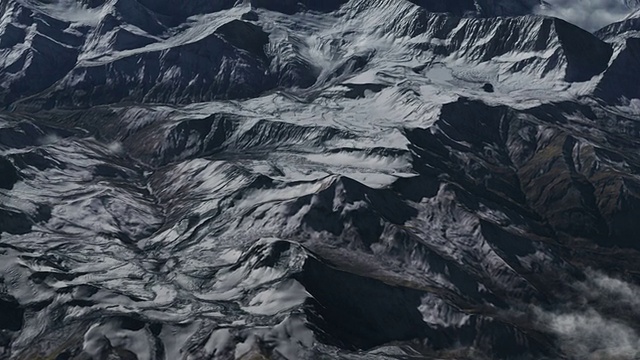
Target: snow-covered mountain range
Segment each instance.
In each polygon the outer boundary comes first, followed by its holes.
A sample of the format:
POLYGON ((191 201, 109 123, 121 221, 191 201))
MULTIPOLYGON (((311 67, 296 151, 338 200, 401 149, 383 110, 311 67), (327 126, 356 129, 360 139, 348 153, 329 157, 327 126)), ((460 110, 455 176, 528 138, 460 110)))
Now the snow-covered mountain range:
POLYGON ((561 19, 534 14, 559 4, 529 0, 244 0, 0 0, 0 359, 563 359, 633 359, 640 356, 640 81, 640 24, 634 2, 628 2, 629 16, 592 33, 561 19))

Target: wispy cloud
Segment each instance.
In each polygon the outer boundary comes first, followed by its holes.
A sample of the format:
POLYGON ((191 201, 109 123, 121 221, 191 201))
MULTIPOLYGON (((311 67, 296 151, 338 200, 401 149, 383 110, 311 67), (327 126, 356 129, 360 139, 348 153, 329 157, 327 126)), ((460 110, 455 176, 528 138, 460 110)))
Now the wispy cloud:
POLYGON ((627 323, 628 317, 640 315, 640 287, 605 275, 591 270, 587 275, 588 280, 575 285, 575 289, 583 295, 573 302, 553 311, 535 310, 536 317, 542 328, 555 334, 564 353, 574 359, 595 360, 606 359, 610 360, 619 359, 640 359, 640 334, 627 323))
POLYGON ((564 353, 574 359, 595 360, 605 359, 609 360, 620 359, 637 359, 640 354, 640 336, 632 328, 616 319, 607 318, 593 309, 573 313, 557 312, 538 312, 538 319, 545 323, 546 327, 558 337, 560 347, 564 353))
POLYGON ((632 11, 629 4, 635 1, 633 0, 547 0, 548 5, 543 5, 537 8, 536 13, 543 15, 558 17, 590 31, 594 31, 611 23, 621 20, 632 11))

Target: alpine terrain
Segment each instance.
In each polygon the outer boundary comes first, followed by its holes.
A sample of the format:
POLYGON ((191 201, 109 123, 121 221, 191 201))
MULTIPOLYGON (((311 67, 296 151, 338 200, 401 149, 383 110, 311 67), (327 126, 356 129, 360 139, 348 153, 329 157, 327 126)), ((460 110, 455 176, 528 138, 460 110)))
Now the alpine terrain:
POLYGON ((0 359, 36 360, 363 359, 640 359, 640 12, 635 1, 625 1, 630 15, 593 33, 563 20, 536 14, 554 7, 552 0, 75 0, 0 0, 0 359))

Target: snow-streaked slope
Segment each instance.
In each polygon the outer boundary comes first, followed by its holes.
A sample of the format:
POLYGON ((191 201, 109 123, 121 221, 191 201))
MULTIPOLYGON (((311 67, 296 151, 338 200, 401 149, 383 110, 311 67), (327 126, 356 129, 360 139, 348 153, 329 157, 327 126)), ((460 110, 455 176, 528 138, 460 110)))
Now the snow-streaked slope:
POLYGON ((16 1, 1 3, 0 48, 3 111, 0 120, 0 358, 19 359, 424 359, 592 359, 633 356, 640 318, 633 296, 638 281, 640 185, 640 102, 634 80, 638 62, 635 32, 613 26, 594 35, 561 20, 536 16, 496 17, 527 14, 539 2, 362 0, 269 2, 110 0, 54 2, 16 1), (586 334, 581 324, 563 326, 565 319, 596 320, 603 332, 586 334))
MULTIPOLYGON (((607 65, 612 49, 591 35, 559 20, 530 17, 516 18, 461 18, 427 12, 431 10, 460 12, 436 2, 415 3, 392 0, 354 0, 320 7, 330 13, 304 12, 295 15, 263 9, 260 4, 253 11, 250 5, 201 7, 202 13, 195 13, 175 25, 152 7, 131 0, 112 0, 93 8, 64 2, 28 7, 15 1, 2 14, 8 30, 1 35, 5 44, 5 105, 25 96, 23 103, 38 107, 65 106, 87 106, 125 101, 153 103, 190 103, 222 98, 243 98, 281 87, 320 88, 345 78, 351 73, 369 68, 380 71, 387 67, 421 68, 434 63, 446 63, 453 72, 452 76, 466 83, 496 82, 504 86, 504 92, 539 90, 531 99, 562 92, 569 86, 571 94, 589 94, 594 84, 570 85, 575 82, 585 82, 601 73, 607 65), (55 39, 56 48, 50 49, 41 41, 21 43, 22 32, 25 39, 55 39), (31 25, 36 18, 52 19, 39 28, 31 25), (25 78, 37 70, 40 80, 35 84, 25 78), (55 53, 55 63, 47 60, 55 53)), ((470 4, 487 14, 518 13, 494 10, 499 4, 470 4)), ((314 2, 307 6, 315 10, 314 2)))

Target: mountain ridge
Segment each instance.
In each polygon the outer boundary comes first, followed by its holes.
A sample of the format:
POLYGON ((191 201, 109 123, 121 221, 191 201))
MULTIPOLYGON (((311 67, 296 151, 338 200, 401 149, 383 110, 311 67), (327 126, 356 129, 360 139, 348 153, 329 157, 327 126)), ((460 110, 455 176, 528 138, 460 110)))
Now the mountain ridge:
MULTIPOLYGON (((259 29, 260 22, 241 20, 245 15, 255 13, 249 8, 231 8, 224 10, 229 15, 210 24, 196 23, 190 27, 173 29, 174 35, 163 35, 154 39, 160 33, 130 29, 116 24, 120 22, 126 24, 126 18, 119 19, 107 14, 105 20, 79 38, 64 34, 66 41, 54 41, 55 50, 41 49, 34 55, 15 44, 5 58, 13 62, 5 64, 5 107, 22 96, 34 99, 43 106, 87 106, 124 101, 186 103, 206 101, 221 98, 234 98, 251 88, 256 89, 255 95, 283 86, 308 87, 313 80, 310 74, 337 70, 339 76, 341 69, 322 69, 323 64, 313 64, 305 59, 305 52, 326 50, 310 48, 323 44, 291 45, 286 39, 281 45, 293 52, 293 61, 281 59, 277 49, 263 56, 261 49, 267 41, 268 33, 259 29), (218 62, 219 73, 202 69, 190 74, 198 64, 190 48, 216 48, 207 58, 206 62, 218 62), (256 39, 254 44, 241 44, 216 29, 224 24, 236 25, 232 32, 242 31, 247 36, 256 39), (221 53, 229 53, 231 58, 244 58, 245 63, 239 66, 246 74, 238 73, 235 66, 227 63, 221 53), (39 74, 39 85, 26 80, 26 70, 39 74), (166 56, 184 58, 186 62, 164 65, 166 56), (179 75, 186 83, 181 85, 160 73, 179 75), (135 63, 143 63, 146 72, 138 74, 135 63), (56 53, 56 61, 52 62, 41 55, 56 53), (193 38, 192 33, 201 28, 206 29, 205 33, 193 38), (124 87, 131 89, 128 94, 115 95, 124 87), (235 90, 233 85, 247 82, 246 87, 235 90), (144 87, 151 81, 158 83, 154 89, 144 87), (196 41, 205 41, 207 46, 198 45, 196 41), (33 60, 21 64, 27 56, 33 60), (284 77, 294 82, 283 82, 284 77), (283 70, 269 69, 275 66, 283 70), (182 88, 177 91, 166 88, 182 88), (301 77, 298 72, 308 73, 301 77)), ((500 60, 498 73, 527 72, 528 67, 535 69, 534 82, 565 66, 565 76, 555 75, 557 81, 583 82, 605 71, 612 50, 591 35, 559 20, 544 20, 541 24, 529 23, 531 17, 478 20, 467 18, 456 23, 450 15, 433 15, 407 3, 387 4, 383 1, 376 5, 356 2, 337 13, 337 19, 353 15, 351 22, 355 25, 361 21, 377 21, 379 9, 397 8, 391 13, 398 17, 391 32, 415 38, 414 43, 422 40, 425 45, 415 50, 432 52, 435 58, 454 54, 459 58, 464 58, 473 66, 510 53, 515 62, 506 57, 500 60), (517 48, 522 43, 535 43, 535 36, 541 36, 540 41, 545 42, 549 26, 559 30, 551 32, 560 36, 556 41, 563 49, 550 56, 543 51, 553 51, 554 42, 529 48, 517 48), (483 36, 493 36, 493 50, 485 46, 474 49, 473 41, 484 42, 483 36), (511 31, 508 44, 500 44, 502 36, 511 31), (596 48, 595 52, 580 53, 580 48, 596 48), (467 39, 468 44, 458 44, 458 39, 467 39), (519 34, 522 30, 530 27, 532 32, 519 34), (505 62, 514 62, 511 68, 505 68, 505 62), (539 25, 540 35, 534 34, 539 25), (427 45, 438 42, 444 45, 427 45)), ((372 60, 366 52, 377 51, 375 47, 345 61, 345 66, 351 62, 361 68, 372 60)), ((1 43, 16 44, 14 32, 19 30, 3 32, 1 43)), ((47 39, 50 26, 45 26, 42 35, 38 30, 29 32, 34 39, 47 39)), ((30 45, 31 49, 47 46, 40 41, 30 45)), ((378 35, 365 33, 360 36, 372 36, 375 42, 378 35)))
POLYGON ((531 15, 540 2, 357 0, 275 2, 107 0, 33 2, 24 0, 0 2, 0 257, 0 359, 317 359, 567 359, 632 358, 640 352, 640 271, 637 218, 640 210, 640 103, 638 89, 638 38, 633 17, 591 33, 560 19, 531 15))

